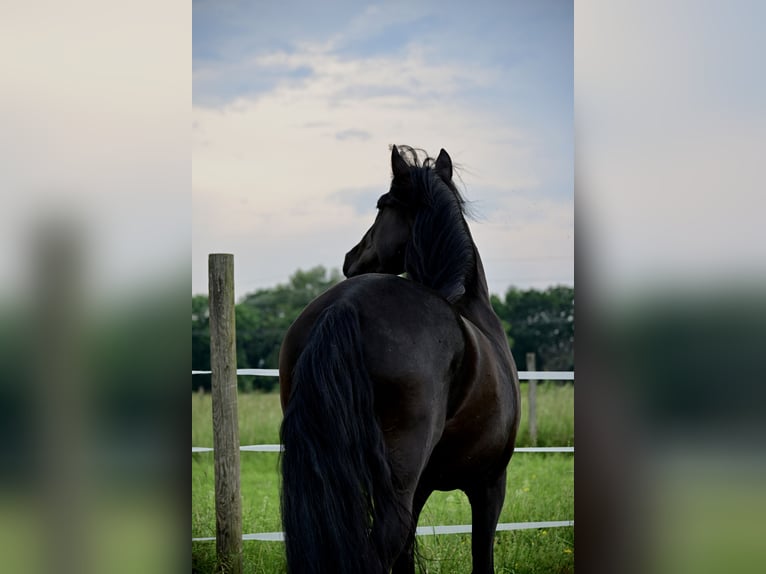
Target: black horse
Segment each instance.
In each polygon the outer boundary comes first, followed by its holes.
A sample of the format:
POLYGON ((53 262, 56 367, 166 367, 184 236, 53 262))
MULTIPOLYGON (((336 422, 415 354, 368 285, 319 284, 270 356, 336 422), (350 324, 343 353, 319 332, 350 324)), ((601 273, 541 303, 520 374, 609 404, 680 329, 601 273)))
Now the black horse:
POLYGON ((414 537, 419 513, 433 490, 463 490, 472 506, 472 552, 474 573, 493 572, 493 537, 505 496, 506 468, 513 452, 520 412, 517 372, 502 325, 492 309, 483 266, 464 217, 465 203, 452 180, 452 161, 445 151, 421 162, 415 149, 392 147, 393 179, 389 191, 379 199, 377 220, 345 258, 344 273, 349 278, 314 299, 293 324, 283 340, 279 361, 281 402, 284 413, 282 428, 282 513, 288 568, 291 573, 414 573, 414 537))

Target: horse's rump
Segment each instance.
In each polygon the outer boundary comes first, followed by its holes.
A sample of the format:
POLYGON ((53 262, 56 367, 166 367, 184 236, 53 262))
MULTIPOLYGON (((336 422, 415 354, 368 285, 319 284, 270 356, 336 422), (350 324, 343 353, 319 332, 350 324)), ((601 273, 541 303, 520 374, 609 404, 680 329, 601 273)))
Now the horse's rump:
POLYGON ((507 464, 514 435, 509 435, 510 421, 519 414, 509 407, 514 386, 512 370, 503 370, 488 340, 477 327, 458 314, 443 298, 421 285, 392 275, 367 274, 341 282, 313 301, 296 321, 285 338, 280 361, 282 401, 286 405, 291 386, 291 366, 296 363, 308 342, 307 335, 325 310, 340 301, 354 308, 359 320, 360 347, 366 372, 372 382, 376 418, 383 432, 395 475, 405 487, 423 472, 435 448, 437 465, 445 479, 437 488, 455 488, 460 482, 464 460, 473 478, 482 458, 491 458, 493 467, 507 464), (477 419, 486 424, 476 425, 477 419))

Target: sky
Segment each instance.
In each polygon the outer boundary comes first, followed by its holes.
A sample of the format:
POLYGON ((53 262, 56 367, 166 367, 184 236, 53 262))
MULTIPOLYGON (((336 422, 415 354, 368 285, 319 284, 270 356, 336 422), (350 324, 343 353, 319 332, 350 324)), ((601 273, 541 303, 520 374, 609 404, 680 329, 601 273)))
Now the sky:
POLYGON ((320 265, 340 269, 344 257, 373 222, 377 198, 389 189, 391 143, 423 148, 434 158, 442 147, 450 154, 459 176, 458 184, 477 215, 469 224, 485 265, 490 291, 502 295, 509 287, 538 288, 574 283, 573 72, 573 14, 572 1, 528 1, 456 3, 447 9, 443 2, 230 2, 193 1, 192 210, 192 293, 207 293, 207 254, 219 252, 234 253, 236 297, 287 281, 292 272, 320 265))

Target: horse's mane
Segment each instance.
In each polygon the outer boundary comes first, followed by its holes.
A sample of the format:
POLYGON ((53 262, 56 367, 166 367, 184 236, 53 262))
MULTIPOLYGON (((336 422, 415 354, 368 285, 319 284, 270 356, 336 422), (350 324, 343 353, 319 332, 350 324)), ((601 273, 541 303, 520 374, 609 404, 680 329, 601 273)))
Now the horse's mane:
MULTIPOLYGON (((420 150, 406 146, 396 146, 400 154, 410 168, 411 199, 415 202, 415 218, 410 241, 407 246, 405 256, 405 270, 410 278, 437 291, 453 304, 466 292, 476 268, 476 255, 475 246, 466 222, 466 201, 455 185, 451 178, 447 181, 437 173, 437 161, 420 150), (426 157, 422 160, 418 159, 420 154, 426 157)), ((391 191, 396 195, 396 180, 391 191)))

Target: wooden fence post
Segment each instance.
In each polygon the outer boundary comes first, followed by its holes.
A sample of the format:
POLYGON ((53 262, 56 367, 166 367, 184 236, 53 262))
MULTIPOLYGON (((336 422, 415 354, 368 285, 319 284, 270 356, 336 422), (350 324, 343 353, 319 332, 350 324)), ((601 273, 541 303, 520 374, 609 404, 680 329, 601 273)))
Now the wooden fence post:
POLYGON ((208 263, 209 277, 210 348, 214 445, 215 495, 216 517, 216 544, 219 566, 224 572, 238 574, 242 572, 242 514, 240 492, 240 469, 237 392, 235 322, 233 254, 210 254, 208 263))
MULTIPOLYGON (((530 441, 532 446, 537 446, 537 431, 536 408, 536 392, 537 380, 528 380, 528 407, 529 429, 530 441)), ((526 371, 535 371, 535 353, 526 353, 526 371)))

